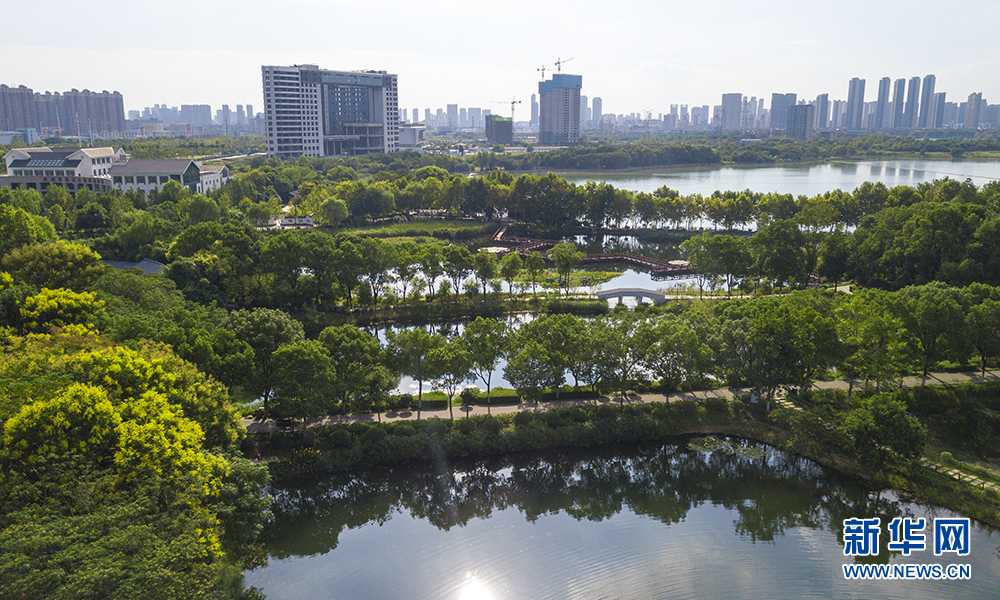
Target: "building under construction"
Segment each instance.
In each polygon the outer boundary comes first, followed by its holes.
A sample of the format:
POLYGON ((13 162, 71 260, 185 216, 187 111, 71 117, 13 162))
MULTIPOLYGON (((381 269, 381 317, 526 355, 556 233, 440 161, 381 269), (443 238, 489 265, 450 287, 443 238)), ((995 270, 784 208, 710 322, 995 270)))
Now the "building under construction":
POLYGON ((485 122, 486 136, 489 144, 513 145, 513 119, 508 117, 503 117, 495 115, 488 115, 485 122))

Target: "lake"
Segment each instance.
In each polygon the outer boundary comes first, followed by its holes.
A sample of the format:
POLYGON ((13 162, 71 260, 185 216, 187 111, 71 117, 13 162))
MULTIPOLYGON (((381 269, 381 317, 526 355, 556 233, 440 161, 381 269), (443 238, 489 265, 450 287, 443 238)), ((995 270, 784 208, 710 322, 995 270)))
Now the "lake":
POLYGON ((895 516, 926 519, 956 517, 954 513, 869 489, 809 461, 765 446, 759 459, 718 452, 694 452, 681 443, 541 453, 451 464, 443 460, 430 467, 396 467, 357 475, 339 474, 302 487, 276 490, 275 517, 264 536, 270 564, 246 573, 246 583, 262 590, 271 600, 354 598, 502 599, 525 598, 878 598, 922 600, 996 598, 1000 593, 999 534, 973 522, 969 556, 933 555, 931 526, 927 532, 928 549, 905 556, 888 550, 886 524, 895 516), (970 581, 856 581, 843 578, 842 564, 971 564, 970 581), (844 556, 843 519, 882 517, 879 555, 863 559, 844 556))
POLYGON ((758 166, 683 168, 675 169, 661 168, 619 173, 571 172, 559 173, 570 182, 582 184, 589 180, 610 183, 617 188, 650 193, 662 186, 674 189, 685 195, 696 193, 709 195, 716 191, 742 191, 747 189, 761 193, 771 192, 813 196, 838 189, 852 191, 866 181, 881 182, 890 188, 899 185, 911 186, 947 177, 961 181, 970 179, 978 186, 1000 179, 1000 162, 909 160, 812 163, 775 166, 758 166))

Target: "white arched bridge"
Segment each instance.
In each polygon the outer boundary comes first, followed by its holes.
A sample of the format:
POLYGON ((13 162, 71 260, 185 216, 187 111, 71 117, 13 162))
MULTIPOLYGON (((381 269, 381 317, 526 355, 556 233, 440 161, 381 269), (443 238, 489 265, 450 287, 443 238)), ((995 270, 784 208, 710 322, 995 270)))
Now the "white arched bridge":
POLYGON ((615 288, 613 289, 603 290, 595 294, 598 299, 607 300, 617 298, 620 305, 622 303, 622 299, 626 297, 635 297, 640 303, 643 298, 648 298, 656 305, 666 302, 667 298, 665 294, 657 291, 640 288, 615 288))

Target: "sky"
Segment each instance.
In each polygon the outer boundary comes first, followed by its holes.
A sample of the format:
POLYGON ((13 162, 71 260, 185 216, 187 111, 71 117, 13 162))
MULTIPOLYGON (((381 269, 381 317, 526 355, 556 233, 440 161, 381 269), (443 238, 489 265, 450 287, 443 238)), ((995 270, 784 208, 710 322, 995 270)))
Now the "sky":
POLYGON ((583 95, 603 98, 604 113, 669 112, 670 104, 716 105, 724 92, 767 98, 774 92, 795 92, 801 100, 828 92, 831 99, 846 99, 849 79, 866 78, 866 101, 875 100, 880 77, 903 78, 936 74, 936 92, 946 91, 948 101, 963 101, 974 91, 992 103, 1000 103, 1000 36, 995 33, 1000 3, 986 0, 847 0, 816 2, 809 0, 620 1, 615 2, 520 0, 483 4, 445 0, 285 0, 281 2, 194 0, 112 2, 107 0, 10 2, 1 10, 5 24, 0 40, 4 61, 0 83, 28 86, 37 92, 77 89, 120 91, 128 111, 158 104, 252 105, 262 111, 261 65, 315 64, 330 70, 384 70, 398 75, 400 108, 438 109, 450 103, 507 113, 511 99, 522 100, 516 120, 527 120, 530 95, 536 92, 542 66, 548 75, 561 57, 564 72, 583 75, 583 95))

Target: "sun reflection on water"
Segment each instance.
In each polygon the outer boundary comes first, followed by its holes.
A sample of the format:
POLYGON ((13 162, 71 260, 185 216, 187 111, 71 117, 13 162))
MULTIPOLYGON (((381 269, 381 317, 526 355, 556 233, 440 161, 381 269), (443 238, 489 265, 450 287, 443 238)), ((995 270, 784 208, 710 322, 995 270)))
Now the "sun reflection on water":
POLYGON ((493 594, 482 580, 476 578, 473 573, 466 573, 465 580, 461 585, 458 597, 461 600, 493 600, 493 594))

